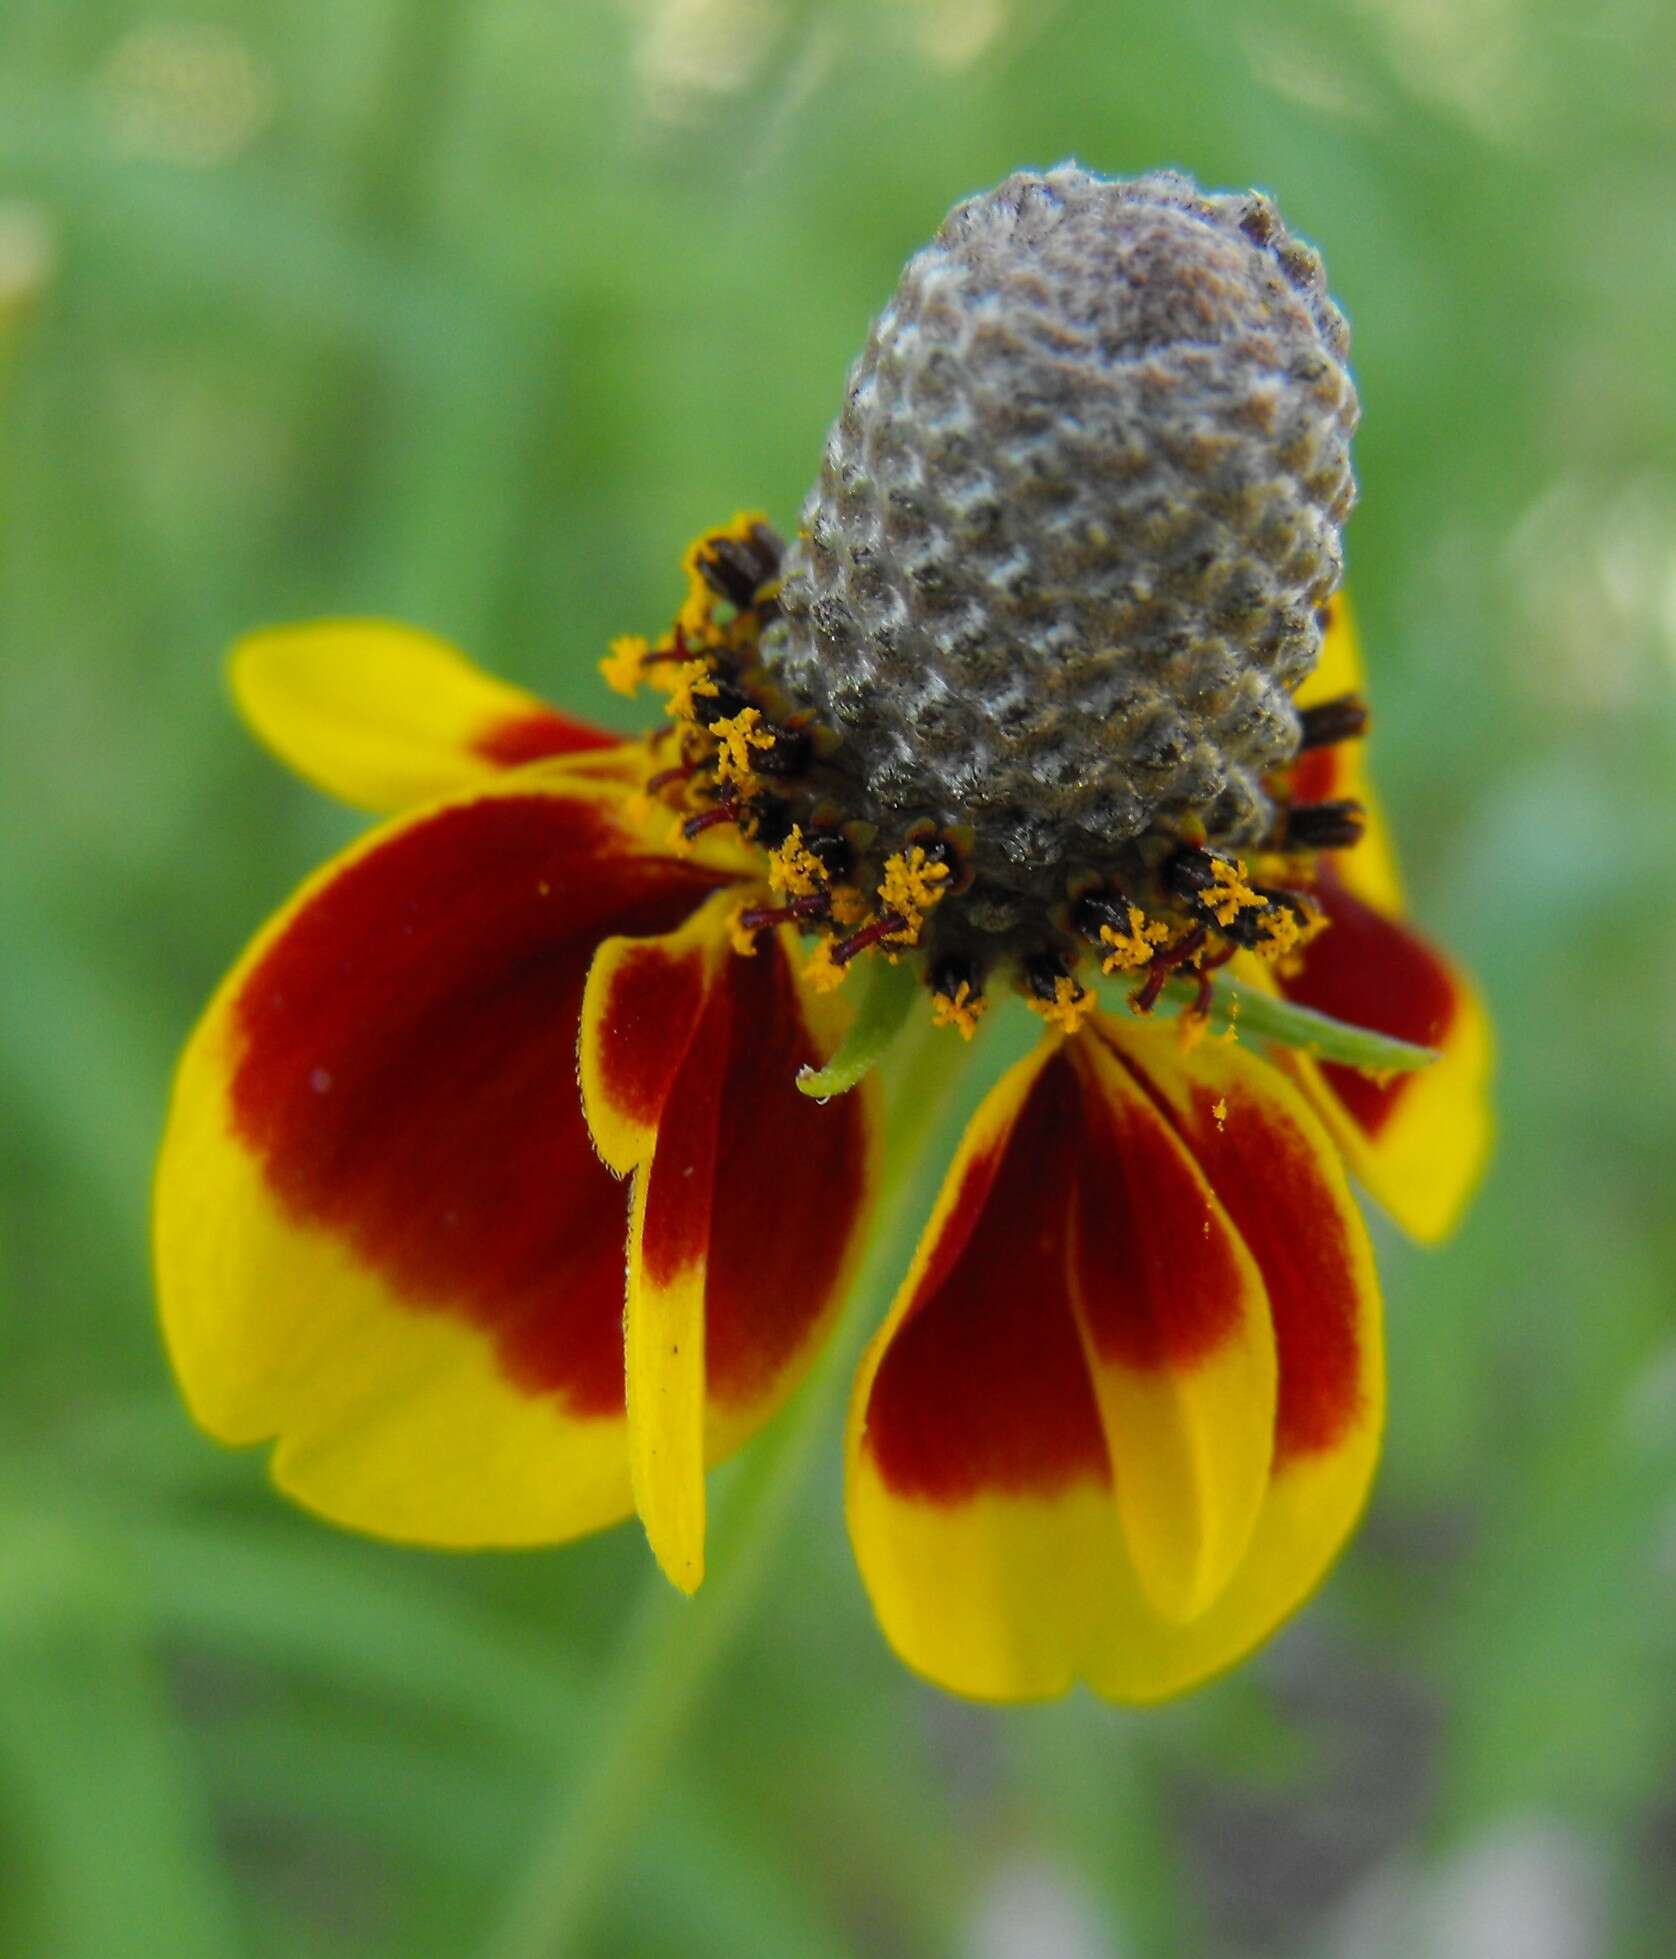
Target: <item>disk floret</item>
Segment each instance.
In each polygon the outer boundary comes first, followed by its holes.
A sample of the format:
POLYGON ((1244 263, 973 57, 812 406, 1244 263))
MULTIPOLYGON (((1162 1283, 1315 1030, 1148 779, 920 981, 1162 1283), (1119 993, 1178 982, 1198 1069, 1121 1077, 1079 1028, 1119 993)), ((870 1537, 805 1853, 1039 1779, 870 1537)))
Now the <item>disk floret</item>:
MULTIPOLYGON (((987 983, 999 975, 1054 1028, 1074 1033, 1097 1003, 1083 976, 1135 977, 1134 1008, 1149 1013, 1172 977, 1191 976, 1205 993, 1210 974, 1241 950, 1283 966, 1325 923, 1308 893, 1317 853, 1296 844, 1315 805, 1292 805, 1286 769, 1266 779, 1271 831, 1252 863, 1200 843, 1180 843, 1134 886, 1083 869, 1057 889, 1044 882, 1034 931, 1004 948, 968 914, 976 891, 971 832, 921 819, 894 833, 852 813, 837 737, 785 691, 761 657, 761 636, 776 614, 780 541, 759 515, 747 514, 697 540, 686 555, 691 590, 662 639, 619 638, 601 667, 614 684, 663 688, 667 723, 648 737, 645 795, 673 812, 675 837, 685 845, 724 825, 759 856, 762 890, 734 914, 733 945, 749 956, 762 932, 789 925, 809 940, 805 976, 819 990, 836 989, 865 955, 919 959, 936 1023, 971 1039, 987 1007, 987 983), (759 581, 747 592, 736 576, 742 548, 759 581), (715 589, 726 568, 732 591, 715 589)), ((1314 722, 1320 746, 1343 727, 1365 732, 1365 709, 1348 699, 1314 722)))

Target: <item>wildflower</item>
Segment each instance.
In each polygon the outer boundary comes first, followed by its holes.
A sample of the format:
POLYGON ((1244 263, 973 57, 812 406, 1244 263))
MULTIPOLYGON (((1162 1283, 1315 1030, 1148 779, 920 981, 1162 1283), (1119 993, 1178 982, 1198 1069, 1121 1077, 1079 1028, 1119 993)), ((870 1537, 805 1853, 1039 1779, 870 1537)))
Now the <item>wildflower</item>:
POLYGON ((1065 165, 959 206, 873 328, 795 544, 749 513, 695 540, 669 632, 614 642, 603 671, 617 689, 663 688, 666 715, 642 742, 619 742, 487 677, 425 635, 362 621, 259 633, 235 652, 235 694, 251 726, 300 773, 391 820, 308 883, 233 968, 184 1055, 159 1174, 156 1245, 165 1327, 192 1408, 225 1441, 273 1440, 277 1482, 328 1518, 393 1537, 452 1546, 554 1542, 638 1511, 663 1569, 686 1590, 702 1576, 705 1467, 739 1447, 796 1385, 845 1294, 876 1187, 876 1080, 817 1101, 796 1085, 838 1050, 857 972, 918 977, 936 1041, 971 1042, 994 998, 1017 994, 1042 1020, 1036 1047, 987 1090, 855 1387, 847 1450, 849 1528, 881 1625, 909 1665, 961 1693, 1011 1700, 1090 1685, 1137 1702, 1181 1691, 1249 1651, 1313 1590, 1361 1510, 1377 1452, 1384 1394, 1376 1276, 1345 1166, 1418 1237, 1448 1229, 1483 1157, 1486 1034, 1467 983, 1405 925, 1393 861, 1363 770, 1363 675, 1338 585, 1355 400, 1319 262, 1259 196, 1208 198, 1170 174, 1115 185, 1065 165), (1347 1024, 1439 1051, 1435 1067, 1374 1078, 1297 1048, 1251 1046, 1267 1002, 1270 1028, 1347 1024), (1220 970, 1239 975, 1247 1017, 1233 1025, 1220 970))

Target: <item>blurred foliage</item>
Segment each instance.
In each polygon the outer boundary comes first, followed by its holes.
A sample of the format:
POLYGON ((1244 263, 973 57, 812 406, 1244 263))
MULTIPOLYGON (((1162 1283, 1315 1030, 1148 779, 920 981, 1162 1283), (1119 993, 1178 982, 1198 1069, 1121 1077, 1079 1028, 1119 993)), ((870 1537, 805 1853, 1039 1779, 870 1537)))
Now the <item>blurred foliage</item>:
POLYGON ((747 502, 792 519, 866 319, 951 200, 1018 165, 1073 154, 1116 173, 1171 161, 1217 186, 1261 184, 1321 243, 1353 324, 1365 413, 1352 573, 1377 671, 1380 770, 1404 837, 1418 908, 1485 976, 1501 1029, 1503 1142, 1492 1183, 1460 1240, 1435 1256, 1383 1242, 1394 1348, 1390 1452, 1369 1525, 1318 1604, 1259 1661, 1184 1705, 1137 1717, 1084 1701, 1005 1714, 954 1704, 899 1672, 874 1632, 840 1528, 837 1446, 761 1611, 654 1804, 596 1934, 599 1953, 1665 1953, 1676 1888, 1676 1341, 1672 1341, 1676 734, 1676 13, 1656 0, 1194 0, 1114 7, 1105 0, 637 0, 570 6, 523 0, 8 0, 0 45, 0 1950, 32 1957, 466 1953, 519 1866, 545 1788, 568 1774, 649 1561, 629 1529, 557 1554, 441 1558, 342 1539, 279 1504, 254 1457, 225 1456, 192 1433, 167 1380, 148 1301, 145 1193, 173 1049, 240 938, 351 825, 254 753, 224 710, 221 648, 253 623, 330 611, 384 611, 433 626, 569 705, 610 717, 591 665, 608 635, 665 619, 687 535, 747 502))

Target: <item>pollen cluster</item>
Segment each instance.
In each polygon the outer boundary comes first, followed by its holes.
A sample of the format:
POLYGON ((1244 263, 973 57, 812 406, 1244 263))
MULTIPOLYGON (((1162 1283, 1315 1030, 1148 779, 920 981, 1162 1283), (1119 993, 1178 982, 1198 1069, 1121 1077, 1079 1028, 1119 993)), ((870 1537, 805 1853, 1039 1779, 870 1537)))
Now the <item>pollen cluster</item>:
POLYGON ((1015 177, 954 209, 871 329, 791 547, 752 515, 697 540, 687 555, 688 595, 663 641, 619 641, 605 667, 614 684, 664 679, 672 721, 648 777, 689 837, 725 821, 767 853, 765 903, 744 908, 735 937, 789 923, 812 935, 810 979, 836 986, 862 953, 919 954, 942 1022, 972 1033, 991 977, 1004 974, 1056 1025, 1086 1011, 1078 967, 1139 976, 1143 1011, 1175 972, 1202 976, 1239 948, 1282 961, 1319 925, 1305 891, 1314 851, 1354 842, 1361 819, 1350 805, 1288 810, 1287 772, 1302 746, 1361 732, 1359 702, 1308 729, 1292 694, 1315 664, 1341 568, 1340 528, 1354 497, 1348 445, 1357 414, 1344 321, 1327 294, 1321 262, 1260 194, 1208 196, 1173 172, 1114 182, 1071 165, 1015 177))

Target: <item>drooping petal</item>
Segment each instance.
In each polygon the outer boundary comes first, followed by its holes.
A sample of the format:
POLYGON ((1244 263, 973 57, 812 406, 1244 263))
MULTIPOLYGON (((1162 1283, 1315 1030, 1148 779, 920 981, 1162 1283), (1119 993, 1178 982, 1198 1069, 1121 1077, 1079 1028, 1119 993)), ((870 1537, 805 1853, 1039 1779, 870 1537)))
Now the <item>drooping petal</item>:
POLYGON ((1488 1093, 1492 1049, 1487 1016, 1467 975, 1411 928, 1367 904, 1333 873, 1321 877, 1316 894, 1332 923, 1308 948, 1299 972, 1280 981, 1285 995, 1321 1012, 1441 1051, 1431 1067, 1374 1079, 1340 1065, 1292 1055, 1288 1064, 1309 1093, 1359 1179, 1404 1229, 1423 1242, 1437 1242, 1454 1226, 1478 1182, 1489 1152, 1492 1124, 1488 1093))
POLYGON ((625 1333, 627 1402, 634 1497, 652 1549, 666 1576, 683 1592, 695 1592, 704 1572, 706 1429, 706 1293, 732 1001, 730 987, 707 985, 701 1012, 681 1053, 651 1156, 636 1171, 630 1228, 625 1333))
MULTIPOLYGON (((1305 751, 1298 759, 1292 774, 1291 797, 1299 805, 1348 798, 1362 803, 1367 825, 1360 841, 1340 859, 1344 879, 1366 903, 1399 916, 1405 905, 1390 827, 1367 771, 1365 738, 1305 751)), ((1300 709, 1346 695, 1366 696, 1366 678, 1356 626, 1346 595, 1341 592, 1332 600, 1320 661, 1296 692, 1300 709)))
POLYGON ((257 939, 218 992, 183 1056, 158 1171, 155 1247, 165 1330, 187 1398, 203 1425, 227 1442, 276 1439, 273 1474, 297 1498, 341 1522, 390 1536, 449 1545, 557 1540, 609 1521, 630 1509, 621 1342, 626 1194, 592 1152, 575 1083, 575 1050, 586 965, 602 936, 671 930, 725 880, 722 872, 648 853, 623 814, 622 797, 562 763, 540 788, 504 784, 394 823, 361 842, 312 880, 257 939))
POLYGON ((1058 1125, 1077 1090, 1046 1043, 1002 1078, 977 1111, 948 1172, 909 1271, 857 1374, 847 1448, 847 1513, 858 1564, 885 1636, 907 1664, 944 1687, 983 1699, 1024 1699, 1062 1692, 1078 1676, 1090 1639, 1124 1637, 1122 1590, 1127 1571, 1102 1430, 1069 1298, 1064 1259, 1070 1156, 1058 1125))
POLYGON ((690 1594, 703 1578, 706 1446, 705 1295, 723 1089, 728 1058, 732 998, 716 971, 728 951, 726 919, 733 900, 722 892, 676 931, 655 939, 613 938, 596 955, 584 996, 579 1062, 584 1114, 602 1158, 617 1175, 634 1174, 627 1253, 625 1355, 630 1457, 635 1504, 658 1562, 673 1584, 690 1594))
POLYGON ((1208 1669, 1190 1641, 1216 1595, 1238 1583, 1247 1542, 1264 1505, 1274 1431, 1275 1353, 1262 1280, 1188 1151, 1120 1063, 1086 1037, 1065 1047, 1046 1045, 996 1085, 963 1140, 907 1279, 858 1376, 849 1441, 849 1517, 858 1560, 886 1635, 907 1662, 939 1683, 981 1698, 1013 1700, 1060 1693, 1081 1677, 1109 1697, 1142 1701, 1183 1688, 1208 1669))
POLYGON ((614 747, 620 738, 555 711, 534 697, 481 671, 448 643, 416 629, 373 619, 343 619, 266 630, 248 636, 234 648, 229 671, 236 701, 248 725, 284 763, 328 793, 359 807, 387 813, 440 799, 485 782, 502 770, 551 757, 614 747))
POLYGON ((1257 1267, 1196 1163, 1138 1085, 1103 1044, 1091 1037, 1076 1044, 1085 1086, 1070 1259, 1071 1293, 1104 1426, 1126 1544, 1148 1601, 1166 1619, 1186 1621, 1199 1616, 1228 1583, 1247 1549, 1268 1486, 1276 1411, 1276 1353, 1267 1294, 1257 1267))
POLYGON ((1169 1118, 1223 1204, 1262 1274, 1270 1304, 1279 1369, 1271 1483, 1243 1562, 1225 1590, 1201 1617, 1177 1632, 1173 1650, 1161 1652, 1155 1690, 1167 1694, 1228 1665, 1268 1635, 1320 1582, 1362 1510, 1376 1463, 1383 1416, 1383 1342, 1377 1278, 1367 1237, 1331 1139, 1286 1077, 1239 1046, 1210 1040, 1186 1054, 1170 1029, 1105 1021, 1098 1032, 1169 1118))
POLYGON ((625 1177, 650 1158, 665 1106, 714 982, 717 960, 726 943, 726 922, 708 910, 696 914, 677 932, 655 938, 617 937, 605 940, 594 956, 584 995, 578 1064, 584 1111, 595 1146, 607 1167, 625 1177))
POLYGON ((849 1289, 859 1261, 876 1188, 882 1117, 878 1083, 871 1078, 823 1105, 797 1090, 799 1071, 824 1066, 838 1046, 847 1018, 834 999, 805 990, 796 977, 803 958, 796 935, 784 929, 761 939, 755 957, 727 959, 720 970, 734 997, 705 1291, 710 1460, 733 1450, 775 1412, 800 1380, 849 1289))
POLYGON ((871 1083, 821 1106, 796 1091, 797 1072, 828 1059, 839 1032, 830 1005, 800 994, 783 939, 768 937, 748 959, 732 954, 727 937, 728 901, 724 896, 667 939, 604 949, 590 983, 583 1044, 584 1099, 597 1140, 606 1140, 608 1160, 636 1175, 627 1306, 628 1397, 637 1504, 663 1570, 682 1590, 694 1590, 703 1574, 704 1466, 731 1453, 772 1414, 799 1379, 849 1284, 871 1199, 878 1128, 877 1089, 871 1083), (646 1057, 636 1070, 630 1052, 638 1045, 646 1057))

